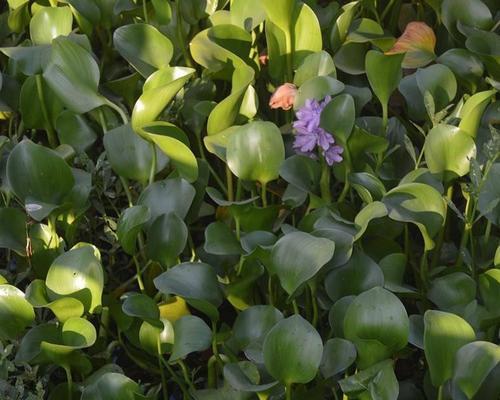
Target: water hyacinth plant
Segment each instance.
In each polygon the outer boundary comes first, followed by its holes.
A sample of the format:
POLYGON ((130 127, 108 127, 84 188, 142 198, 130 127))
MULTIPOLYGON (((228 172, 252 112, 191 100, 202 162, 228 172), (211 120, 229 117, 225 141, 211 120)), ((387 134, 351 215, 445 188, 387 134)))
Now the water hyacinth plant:
POLYGON ((500 2, 492 0, 355 0, 8 0, 0 3, 0 399, 97 400, 329 400, 495 400, 500 398, 500 103, 497 99, 500 88, 500 2))

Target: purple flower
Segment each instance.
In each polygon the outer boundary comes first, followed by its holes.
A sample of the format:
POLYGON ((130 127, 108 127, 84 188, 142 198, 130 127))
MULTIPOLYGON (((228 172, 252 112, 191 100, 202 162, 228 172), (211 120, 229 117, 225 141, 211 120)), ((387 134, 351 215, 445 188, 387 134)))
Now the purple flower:
POLYGON ((313 158, 318 158, 314 150, 317 148, 324 157, 329 166, 333 165, 333 163, 343 161, 340 155, 343 151, 342 147, 335 145, 335 141, 332 135, 320 127, 320 121, 321 113, 331 99, 328 95, 321 103, 314 99, 307 99, 303 107, 296 112, 297 120, 292 124, 296 132, 295 139, 293 146, 297 153, 313 158))

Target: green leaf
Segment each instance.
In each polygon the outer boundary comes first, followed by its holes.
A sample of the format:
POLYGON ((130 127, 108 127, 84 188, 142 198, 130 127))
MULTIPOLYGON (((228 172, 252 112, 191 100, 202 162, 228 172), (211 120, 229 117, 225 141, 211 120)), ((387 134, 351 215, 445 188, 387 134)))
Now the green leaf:
POLYGON ((143 87, 143 92, 135 104, 132 114, 131 121, 133 129, 138 133, 145 135, 141 132, 141 128, 151 122, 155 121, 160 114, 177 93, 193 75, 195 70, 191 68, 181 67, 163 67, 148 77, 143 87))
POLYGON ((198 178, 198 165, 197 160, 190 148, 189 141, 185 133, 180 129, 174 125, 167 122, 160 121, 148 124, 140 128, 141 135, 156 144, 161 151, 166 155, 177 169, 179 175, 189 182, 195 182, 198 178))
POLYGON ((462 272, 455 272, 444 276, 433 279, 427 293, 428 298, 442 310, 449 311, 460 310, 476 298, 476 282, 469 276, 462 272))
POLYGON ((48 85, 64 104, 67 108, 76 113, 84 113, 103 105, 108 101, 103 96, 98 93, 98 88, 100 73, 97 63, 89 52, 84 48, 70 39, 63 37, 58 37, 52 41, 52 49, 50 59, 48 63, 44 68, 43 76, 48 85))
POLYGON ((239 242, 231 229, 223 222, 214 222, 209 225, 205 231, 205 241, 204 248, 207 253, 218 255, 240 255, 242 250, 239 242))
POLYGON ((331 56, 325 51, 324 50, 311 54, 306 57, 295 73, 293 83, 298 87, 302 86, 307 81, 318 76, 330 76, 336 79, 336 72, 335 65, 331 56))
POLYGON ((271 256, 272 272, 277 274, 280 280, 281 285, 290 296, 303 284, 316 275, 319 271, 333 256, 335 248, 335 243, 327 239, 315 237, 305 232, 292 232, 282 237, 273 247, 271 256))
POLYGON ((0 248, 10 249, 23 256, 26 254, 27 236, 26 230, 27 228, 27 219, 25 214, 21 210, 13 208, 0 208, 0 248))
POLYGON ((499 183, 500 171, 500 163, 493 164, 482 186, 480 193, 479 192, 478 208, 481 214, 485 215, 487 219, 496 225, 500 225, 500 187, 499 183))
POLYGON ((498 45, 499 37, 498 33, 478 30, 477 31, 473 31, 469 34, 465 44, 466 44, 467 49, 478 55, 484 63, 489 74, 495 80, 500 80, 500 49, 498 45))
POLYGON ((129 316, 139 318, 143 320, 148 321, 157 322, 160 317, 160 312, 158 307, 156 303, 153 299, 148 296, 144 294, 132 293, 126 296, 122 306, 122 309, 125 314, 129 316))
POLYGON ((491 13, 487 6, 480 0, 443 0, 441 7, 441 12, 442 20, 447 29, 453 36, 458 37, 457 22, 459 22, 465 25, 481 29, 489 29, 493 23, 491 13))
POLYGON ((355 362, 357 353, 356 354, 356 349, 353 343, 347 340, 340 338, 334 338, 327 341, 324 346, 322 360, 320 368, 322 375, 326 378, 332 377, 342 372, 351 366, 355 362))
POLYGON ((434 247, 434 243, 432 239, 441 229, 444 222, 446 211, 446 204, 440 193, 434 188, 426 184, 418 183, 409 183, 400 185, 390 191, 384 196, 383 201, 389 212, 389 217, 394 220, 402 222, 410 222, 415 224, 419 229, 424 239, 426 249, 429 250, 434 247))
MULTIPOLYGON (((130 125, 126 124, 118 127, 106 133, 103 138, 104 146, 106 150, 107 157, 114 171, 119 175, 125 178, 136 180, 140 182, 147 182, 150 172, 152 164, 152 145, 139 136, 135 134, 130 125)), ((163 154, 156 149, 157 155, 157 172, 164 168, 168 160, 163 154)))
POLYGON ((136 244, 137 237, 141 231, 142 227, 149 221, 150 217, 149 209, 143 205, 139 205, 126 209, 122 214, 118 222, 116 234, 121 245, 126 252, 131 255, 135 254, 136 244))
POLYGON ((344 321, 344 337, 354 343, 357 349, 358 356, 357 365, 362 369, 370 366, 391 356, 396 352, 402 349, 407 345, 409 334, 409 319, 403 304, 394 294, 380 287, 375 287, 357 296, 347 309, 344 321))
POLYGON ((67 110, 58 115, 55 126, 57 131, 59 140, 61 144, 68 144, 78 153, 83 153, 96 141, 97 137, 95 132, 84 118, 83 116, 74 113, 67 110))
POLYGON ((83 389, 82 400, 137 400, 136 394, 140 394, 141 392, 140 386, 135 382, 121 373, 112 372, 108 372, 99 377, 97 380, 88 385, 83 389))
POLYGON ((500 314, 498 311, 498 304, 500 300, 500 269, 490 269, 479 276, 479 290, 482 299, 486 307, 492 312, 496 314, 500 314))
POLYGON ((203 263, 190 263, 186 262, 178 265, 166 271, 154 279, 154 286, 161 292, 165 294, 174 294, 180 296, 186 300, 189 304, 210 316, 213 320, 217 315, 217 309, 221 304, 223 300, 222 292, 219 285, 215 271, 210 265, 203 263))
POLYGON ((177 259, 184 249, 186 245, 188 236, 188 228, 182 219, 176 213, 172 212, 158 217, 149 228, 147 234, 147 245, 146 249, 149 258, 159 262, 163 265, 168 266, 174 265, 177 259))
POLYGON ((196 191, 193 186, 183 179, 177 178, 172 178, 161 181, 155 182, 147 186, 140 196, 137 203, 139 205, 143 205, 149 208, 150 212, 150 218, 146 226, 148 228, 160 216, 174 211, 181 219, 185 218, 192 204, 195 197, 196 191))
POLYGON ((8 284, 0 284, 0 338, 3 340, 14 340, 30 325, 34 322, 35 316, 33 308, 29 302, 25 298, 24 293, 17 288, 8 284))
POLYGON ((369 43, 356 43, 352 42, 342 45, 334 55, 334 61, 337 68, 351 75, 358 75, 366 73, 365 60, 365 56, 371 47, 369 43))
POLYGON ((274 179, 278 178, 281 165, 283 163, 285 154, 283 140, 280 131, 277 126, 269 122, 253 122, 239 128, 229 139, 226 154, 228 167, 239 178, 245 180, 254 180, 259 182, 265 184, 274 179))
POLYGON ((173 54, 173 46, 170 40, 153 26, 148 24, 140 23, 125 25, 120 27, 113 32, 113 42, 116 49, 145 79, 157 70, 168 66, 173 54))
POLYGON ((28 140, 22 140, 12 151, 7 162, 7 175, 10 186, 16 195, 25 205, 28 213, 37 220, 45 218, 53 209, 62 204, 74 185, 74 179, 71 170, 64 160, 53 151, 43 146, 38 145, 28 140))
POLYGON ((354 223, 358 229, 358 231, 354 237, 354 241, 360 239, 366 231, 370 222, 374 219, 382 218, 388 215, 388 210, 384 203, 378 201, 374 201, 366 206, 356 215, 354 223))
POLYGON ((457 127, 451 125, 439 124, 430 130, 426 138, 424 150, 427 164, 430 171, 437 174, 444 174, 445 180, 450 180, 457 176, 461 177, 465 175, 469 172, 471 158, 475 157, 476 151, 476 147, 473 138, 464 131, 457 127))
POLYGON ((276 381, 266 384, 258 384, 260 379, 259 372, 255 365, 247 361, 243 361, 238 363, 230 363, 225 365, 223 371, 224 379, 236 390, 247 392, 263 392, 270 389, 279 383, 276 381))
POLYGON ((455 361, 455 366, 453 374, 453 381, 462 391, 466 395, 468 399, 472 399, 478 391, 488 375, 500 362, 500 346, 486 341, 476 341, 465 345, 457 351, 455 361))
POLYGON ((397 400, 399 392, 399 384, 394 371, 393 360, 385 360, 346 378, 339 381, 342 391, 350 397, 363 398, 370 398, 374 400, 397 400))
POLYGON ((478 129, 484 112, 496 92, 495 90, 490 90, 477 93, 470 97, 465 103, 461 109, 459 115, 461 119, 459 127, 461 130, 473 138, 476 138, 478 129))
POLYGON ((183 19, 190 24, 193 25, 197 24, 199 20, 203 19, 213 14, 217 10, 218 0, 205 0, 201 2, 196 0, 186 0, 179 3, 179 8, 183 19))
POLYGON ((174 329, 175 340, 169 362, 174 362, 181 359, 194 352, 198 352, 203 351, 210 347, 212 338, 212 332, 205 322, 201 318, 194 316, 184 316, 175 322, 174 329))
POLYGON ((360 251, 354 251, 350 260, 344 265, 331 271, 327 276, 325 280, 325 286, 327 294, 334 302, 345 296, 352 295, 356 295, 375 287, 384 285, 384 275, 377 263, 360 251))
POLYGON ((298 155, 294 155, 283 161, 279 172, 281 177, 298 188, 306 192, 314 192, 318 187, 321 174, 321 170, 320 165, 309 157, 298 155))
POLYGON ((233 327, 233 334, 232 341, 236 346, 238 350, 244 349, 256 343, 262 343, 270 329, 277 323, 283 319, 283 314, 277 309, 269 305, 257 305, 248 308, 238 314, 233 327))
POLYGON ((464 320, 457 315, 445 312, 433 310, 428 310, 424 315, 424 348, 425 354, 429 368, 430 376, 433 385, 437 387, 441 385, 447 380, 452 378, 454 369, 456 352, 464 345, 475 340, 475 333, 471 326, 464 320))
POLYGON ((308 99, 313 99, 321 101, 327 96, 333 96, 338 94, 344 90, 344 84, 331 76, 318 76, 310 79, 301 85, 297 92, 294 103, 294 110, 297 110, 303 106, 308 99))
POLYGON ((439 64, 435 64, 422 69, 418 69, 416 73, 416 79, 417 85, 422 96, 425 96, 425 92, 429 92, 434 101, 436 112, 440 111, 450 104, 450 103, 455 97, 457 90, 457 84, 456 79, 452 71, 444 65, 439 64))
POLYGON ((448 50, 437 58, 437 62, 450 68, 460 83, 465 86, 470 93, 474 93, 475 92, 480 79, 483 75, 484 69, 482 62, 472 53, 466 49, 456 48, 448 50))
POLYGON ((354 126, 355 118, 356 117, 355 104, 352 96, 348 94, 342 94, 337 96, 326 105, 321 114, 321 121, 320 126, 328 132, 334 135, 335 138, 342 144, 346 144, 354 126))
POLYGON ((343 44, 347 36, 350 27, 356 13, 358 9, 359 1, 353 1, 346 4, 342 6, 342 12, 335 22, 335 23, 331 32, 330 40, 334 51, 337 52, 338 48, 343 44))
POLYGON ((372 50, 367 53, 365 61, 365 65, 367 76, 373 91, 384 108, 387 107, 391 94, 396 90, 402 77, 402 72, 401 65, 405 54, 384 55, 383 53, 373 50, 372 50))
POLYGON ((101 300, 104 284, 104 279, 103 270, 98 249, 92 245, 84 243, 80 243, 67 252, 56 258, 50 267, 47 274, 46 282, 48 298, 52 301, 65 297, 73 297, 82 302, 85 308, 86 312, 92 313, 96 312, 101 305, 101 300))
POLYGON ((276 379, 287 385, 294 383, 307 383, 314 379, 318 371, 322 356, 323 348, 321 337, 315 329, 304 319, 298 315, 294 315, 277 323, 268 333, 264 342, 264 360, 267 371, 276 379))
POLYGON ((30 24, 30 36, 34 45, 50 45, 53 39, 59 36, 66 36, 70 34, 72 30, 73 16, 69 7, 39 7, 31 19, 30 24))

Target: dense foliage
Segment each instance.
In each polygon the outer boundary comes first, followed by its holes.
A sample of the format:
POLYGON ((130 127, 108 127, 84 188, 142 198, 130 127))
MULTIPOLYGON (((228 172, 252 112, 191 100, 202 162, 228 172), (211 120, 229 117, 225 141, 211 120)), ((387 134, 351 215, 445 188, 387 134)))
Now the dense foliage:
POLYGON ((296 0, 8 0, 0 5, 0 399, 102 400, 157 399, 239 400, 253 399, 494 400, 500 398, 500 101, 500 3, 496 0, 360 0, 356 1, 296 0))

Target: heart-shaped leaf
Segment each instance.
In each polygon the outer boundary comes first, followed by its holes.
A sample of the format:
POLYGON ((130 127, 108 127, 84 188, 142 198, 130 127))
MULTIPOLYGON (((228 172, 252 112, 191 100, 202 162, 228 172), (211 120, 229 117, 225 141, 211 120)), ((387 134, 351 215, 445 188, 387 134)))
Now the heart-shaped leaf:
POLYGON ((30 22, 30 35, 32 42, 36 45, 50 45, 53 39, 59 36, 68 36, 72 29, 73 17, 70 7, 40 7, 34 14, 30 22))
POLYGON ((3 340, 13 340, 29 326, 34 322, 35 316, 33 308, 29 302, 25 298, 24 293, 14 286, 7 284, 0 284, 0 338, 3 340))
POLYGON ((174 332, 175 338, 171 356, 170 357, 169 362, 174 362, 185 357, 191 353, 205 350, 210 347, 212 336, 212 332, 205 322, 201 318, 194 316, 184 316, 175 322, 174 327, 174 332))
POLYGON ((340 338, 334 338, 329 340, 325 344, 320 368, 322 375, 326 378, 330 378, 342 372, 352 365, 356 359, 356 349, 353 343, 347 340, 340 338))

